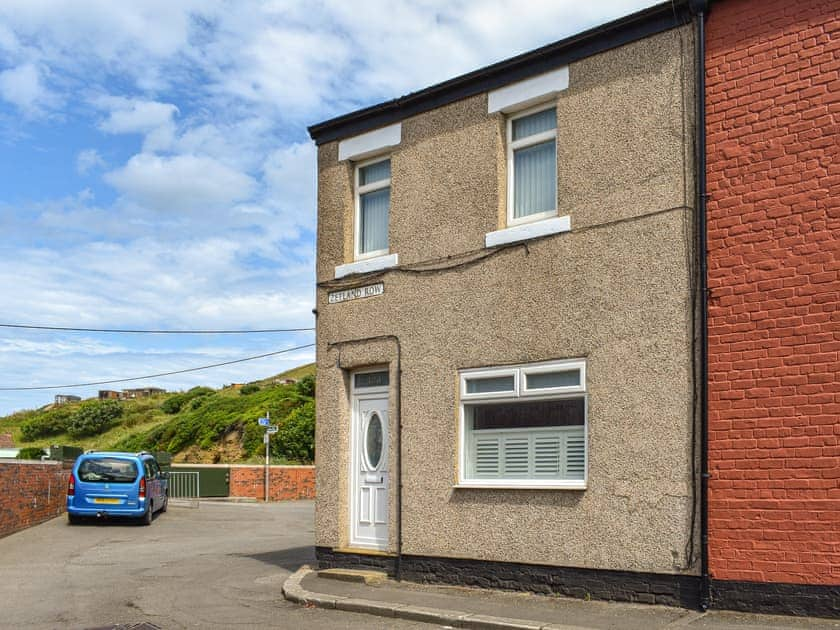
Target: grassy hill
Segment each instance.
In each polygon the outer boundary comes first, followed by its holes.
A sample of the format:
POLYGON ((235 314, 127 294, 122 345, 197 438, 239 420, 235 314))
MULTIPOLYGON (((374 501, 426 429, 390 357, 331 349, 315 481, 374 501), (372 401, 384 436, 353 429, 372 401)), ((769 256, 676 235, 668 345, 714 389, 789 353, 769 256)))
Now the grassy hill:
POLYGON ((203 387, 136 400, 110 401, 91 400, 19 412, 0 419, 0 433, 12 433, 18 447, 42 447, 55 444, 79 446, 85 449, 142 450, 160 450, 172 453, 175 461, 195 463, 217 463, 258 462, 264 455, 263 430, 257 423, 258 418, 270 412, 272 423, 280 425, 280 431, 271 441, 273 461, 309 463, 313 459, 314 406, 314 363, 278 375, 240 386, 230 386, 217 390, 203 387), (295 379, 297 383, 283 384, 283 379, 295 379))

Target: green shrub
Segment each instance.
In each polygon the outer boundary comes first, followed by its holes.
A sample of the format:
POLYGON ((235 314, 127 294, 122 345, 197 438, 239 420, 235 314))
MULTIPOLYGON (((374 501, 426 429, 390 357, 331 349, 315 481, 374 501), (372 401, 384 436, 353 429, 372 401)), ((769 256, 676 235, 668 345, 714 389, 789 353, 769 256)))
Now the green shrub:
POLYGON ((201 402, 196 403, 196 399, 215 393, 213 389, 206 387, 197 386, 185 392, 173 395, 163 401, 160 407, 163 412, 172 415, 179 413, 186 405, 192 401, 191 409, 197 409, 201 402))
POLYGON ((47 411, 23 422, 20 426, 21 436, 24 441, 32 441, 41 438, 64 433, 67 429, 68 423, 74 412, 75 406, 62 406, 47 411))
POLYGON ((250 383, 252 384, 247 384, 240 388, 240 395, 249 395, 260 391, 260 386, 255 383, 250 383))
POLYGON ((163 412, 170 415, 177 414, 186 401, 185 394, 175 394, 164 400, 160 407, 163 412))
POLYGON ((290 460, 305 463, 314 462, 315 407, 314 401, 309 401, 292 410, 280 424, 278 432, 272 440, 274 446, 272 450, 278 455, 283 456, 290 460))
POLYGON ((244 423, 242 434, 242 448, 246 454, 252 455, 261 453, 264 449, 263 441, 264 427, 258 425, 256 420, 252 420, 244 423))
POLYGON ((307 375, 299 380, 295 385, 296 390, 299 395, 310 398, 313 398, 315 394, 315 377, 312 375, 307 375))
POLYGON ((97 435, 108 429, 114 421, 122 415, 123 410, 119 401, 111 400, 98 401, 94 400, 82 403, 70 419, 67 426, 67 432, 74 437, 80 437, 97 435))
POLYGON ((46 455, 46 452, 42 449, 38 447, 25 447, 20 449, 20 450, 16 457, 17 459, 26 460, 40 460, 42 456, 46 455))

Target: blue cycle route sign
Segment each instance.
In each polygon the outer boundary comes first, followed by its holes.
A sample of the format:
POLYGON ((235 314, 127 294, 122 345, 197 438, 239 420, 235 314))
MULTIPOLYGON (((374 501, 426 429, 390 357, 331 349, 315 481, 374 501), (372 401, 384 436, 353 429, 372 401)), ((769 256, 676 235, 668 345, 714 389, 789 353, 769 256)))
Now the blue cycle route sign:
POLYGON ((265 417, 258 418, 258 422, 260 426, 269 426, 270 424, 270 419, 265 417))

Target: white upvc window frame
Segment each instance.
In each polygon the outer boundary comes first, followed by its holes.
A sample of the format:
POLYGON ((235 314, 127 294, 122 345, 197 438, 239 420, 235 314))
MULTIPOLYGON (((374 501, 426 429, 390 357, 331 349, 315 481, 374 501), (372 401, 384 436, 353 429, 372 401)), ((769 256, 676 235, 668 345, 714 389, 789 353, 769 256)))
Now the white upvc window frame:
POLYGON ((520 368, 521 378, 521 383, 518 382, 521 397, 543 396, 554 394, 586 393, 586 362, 582 360, 568 360, 549 364, 526 366, 520 368), (574 371, 578 369, 580 377, 579 385, 544 388, 527 388, 527 376, 533 374, 542 374, 558 372, 574 371))
POLYGON ((391 160, 391 154, 384 154, 354 164, 354 201, 355 205, 354 248, 354 262, 388 255, 390 248, 390 235, 391 201, 389 190, 389 221, 388 248, 361 253, 361 244, 361 195, 383 189, 391 187, 391 177, 361 186, 359 182, 361 169, 374 164, 391 160))
POLYGON ((557 128, 547 131, 514 141, 513 136, 513 122, 517 119, 551 109, 556 109, 556 102, 550 101, 511 114, 506 117, 507 161, 507 226, 511 227, 531 223, 558 216, 557 183, 557 173, 555 167, 554 180, 554 209, 517 218, 514 217, 514 195, 515 167, 514 154, 516 150, 525 148, 551 140, 555 140, 555 153, 557 149, 557 128))
MULTIPOLYGON (((586 384, 586 359, 571 359, 503 367, 467 369, 459 371, 459 393, 458 464, 456 488, 538 489, 571 490, 586 490, 588 482, 589 459, 588 416, 588 396, 586 384), (490 403, 575 399, 583 398, 584 416, 583 432, 584 452, 583 479, 485 479, 471 478, 466 474, 470 467, 468 461, 471 438, 467 430, 467 407, 486 401, 490 403), (574 386, 526 390, 526 375, 531 374, 575 370, 580 370, 580 385, 574 386), (466 381, 475 378, 499 377, 514 375, 514 392, 466 394, 466 381)), ((522 433, 539 433, 541 429, 523 429, 522 433)), ((567 429, 557 428, 561 432, 567 429)))
POLYGON ((474 370, 468 370, 462 371, 460 376, 461 400, 478 400, 519 397, 519 379, 517 369, 513 368, 498 368, 500 369, 474 370), (514 386, 512 390, 507 391, 480 393, 468 393, 467 388, 467 381, 485 378, 491 378, 510 377, 511 375, 514 380, 514 386))

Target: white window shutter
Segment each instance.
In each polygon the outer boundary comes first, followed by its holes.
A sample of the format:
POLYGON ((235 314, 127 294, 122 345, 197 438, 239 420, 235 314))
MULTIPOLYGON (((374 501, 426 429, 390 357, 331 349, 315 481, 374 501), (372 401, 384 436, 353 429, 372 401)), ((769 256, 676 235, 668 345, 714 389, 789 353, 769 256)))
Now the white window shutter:
POLYGON ((534 437, 534 472, 535 476, 540 477, 556 478, 560 476, 561 468, 561 437, 558 435, 540 435, 534 437))
POLYGON ((504 439, 504 476, 527 476, 529 472, 529 439, 526 435, 521 437, 507 436, 504 439))
POLYGON ((475 437, 475 474, 479 477, 498 477, 500 474, 500 437, 475 437))
POLYGON ((565 437, 566 448, 565 469, 565 477, 569 479, 584 479, 585 475, 585 439, 582 432, 578 434, 567 434, 565 437))

